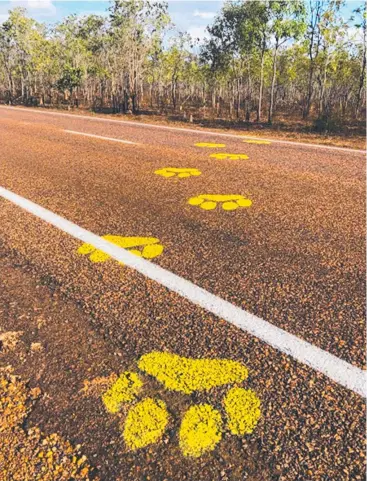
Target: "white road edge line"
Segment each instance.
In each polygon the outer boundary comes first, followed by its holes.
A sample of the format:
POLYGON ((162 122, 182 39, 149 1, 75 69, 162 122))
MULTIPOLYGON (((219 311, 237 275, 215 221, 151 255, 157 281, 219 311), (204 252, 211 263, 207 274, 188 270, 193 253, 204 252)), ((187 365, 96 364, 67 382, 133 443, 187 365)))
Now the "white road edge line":
POLYGON ((64 132, 72 134, 85 136, 110 141, 118 142, 126 144, 131 144, 136 145, 136 143, 134 142, 120 139, 102 136, 81 132, 69 130, 65 130, 64 128, 64 132))
POLYGON ((347 388, 366 398, 366 372, 333 355, 258 317, 249 313, 205 290, 185 279, 155 264, 137 256, 120 247, 113 244, 45 208, 0 186, 0 196, 81 241, 91 244, 117 260, 182 296, 190 301, 258 338, 275 348, 298 361, 307 365, 347 388))
POLYGON ((347 148, 307 143, 297 142, 268 138, 231 134, 186 128, 164 126, 156 124, 151 124, 147 123, 122 120, 100 118, 77 114, 70 114, 58 112, 53 112, 41 111, 36 109, 26 108, 28 109, 1 105, 0 108, 21 111, 26 113, 29 112, 75 118, 80 118, 92 121, 118 123, 138 127, 162 129, 190 133, 190 134, 194 133, 198 135, 209 135, 240 139, 263 140, 273 143, 277 143, 296 146, 326 149, 363 154, 363 155, 367 154, 365 150, 347 148))

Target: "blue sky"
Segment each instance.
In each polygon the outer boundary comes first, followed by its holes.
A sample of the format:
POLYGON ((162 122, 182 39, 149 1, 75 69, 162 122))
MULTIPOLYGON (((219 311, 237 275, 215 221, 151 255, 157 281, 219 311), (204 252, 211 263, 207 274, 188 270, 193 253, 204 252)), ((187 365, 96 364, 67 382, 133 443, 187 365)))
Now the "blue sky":
MULTIPOLYGON (((49 23, 54 23, 59 21, 66 16, 75 13, 79 15, 94 13, 104 15, 109 5, 109 1, 87 0, 89 1, 41 0, 0 0, 0 22, 3 22, 7 17, 8 10, 17 6, 22 6, 27 8, 29 15, 39 21, 49 23)), ((190 33, 193 38, 198 38, 202 39, 205 35, 206 26, 212 22, 216 14, 221 8, 224 2, 220 0, 212 1, 176 0, 168 2, 170 14, 173 22, 180 31, 186 31, 190 33)), ((348 0, 346 5, 343 9, 343 15, 345 19, 349 18, 353 9, 358 5, 362 4, 362 0, 348 0)))

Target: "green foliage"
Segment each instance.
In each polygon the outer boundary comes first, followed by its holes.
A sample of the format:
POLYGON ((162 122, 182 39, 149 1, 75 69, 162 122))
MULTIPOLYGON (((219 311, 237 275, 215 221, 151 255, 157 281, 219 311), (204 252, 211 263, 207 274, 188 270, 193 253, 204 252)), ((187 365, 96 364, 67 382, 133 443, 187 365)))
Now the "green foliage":
POLYGON ((69 90, 71 95, 73 90, 73 89, 81 85, 82 79, 82 69, 78 68, 67 65, 64 69, 61 76, 56 83, 57 88, 62 91, 65 90, 69 90))

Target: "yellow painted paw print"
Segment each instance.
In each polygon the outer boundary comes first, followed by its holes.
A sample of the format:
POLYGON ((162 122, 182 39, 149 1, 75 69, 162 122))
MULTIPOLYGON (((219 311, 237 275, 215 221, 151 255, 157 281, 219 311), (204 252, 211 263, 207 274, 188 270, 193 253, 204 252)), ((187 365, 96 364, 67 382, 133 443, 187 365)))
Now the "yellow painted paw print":
MULTIPOLYGON (((239 362, 225 359, 192 359, 165 352, 152 352, 142 356, 137 363, 140 371, 154 378, 168 390, 190 395, 195 392, 206 391, 219 386, 229 385, 229 389, 223 399, 221 408, 217 409, 206 403, 192 405, 183 415, 178 433, 178 443, 183 455, 196 458, 214 449, 226 431, 238 436, 249 434, 253 431, 261 416, 260 401, 255 392, 238 386, 248 377, 248 369, 239 362)), ((128 448, 133 451, 160 441, 171 419, 165 402, 158 398, 141 396, 143 381, 137 373, 126 370, 101 397, 108 412, 117 414, 125 404, 130 405, 122 429, 123 438, 128 448)))
POLYGON ((194 145, 198 147, 215 148, 220 148, 225 147, 225 144, 216 143, 212 143, 203 142, 199 143, 197 143, 194 145))
POLYGON ((154 173, 161 176, 168 178, 172 177, 185 178, 193 176, 197 176, 201 175, 201 173, 198 169, 194 168, 174 168, 168 167, 166 168, 160 169, 155 171, 154 173))
POLYGON ((211 158, 215 158, 221 160, 245 160, 249 158, 247 155, 243 154, 239 154, 223 153, 217 153, 213 154, 209 154, 211 158))
POLYGON ((218 203, 221 203, 223 209, 228 211, 235 210, 240 207, 250 207, 252 204, 252 200, 248 199, 241 195, 217 195, 203 194, 189 199, 188 202, 191 205, 198 206, 205 210, 212 210, 216 208, 218 203))
MULTIPOLYGON (((126 249, 130 252, 140 257, 151 259, 156 257, 162 254, 164 247, 160 243, 159 238, 149 237, 124 237, 113 235, 104 235, 102 238, 118 246, 126 249)), ((88 255, 90 260, 95 263, 101 263, 110 259, 110 256, 101 250, 97 249, 92 245, 85 242, 77 251, 79 254, 88 255)))
POLYGON ((260 140, 251 139, 247 139, 249 140, 243 140, 244 143, 255 144, 261 144, 268 145, 272 143, 269 141, 258 139, 260 140))

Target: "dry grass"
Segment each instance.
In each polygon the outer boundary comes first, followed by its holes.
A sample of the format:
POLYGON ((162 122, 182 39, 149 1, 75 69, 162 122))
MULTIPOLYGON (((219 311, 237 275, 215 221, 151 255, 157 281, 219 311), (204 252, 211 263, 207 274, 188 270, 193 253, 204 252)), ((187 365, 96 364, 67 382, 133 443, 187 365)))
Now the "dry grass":
POLYGON ((23 331, 6 331, 8 332, 1 333, 0 336, 0 350, 5 352, 14 350, 18 344, 20 342, 21 342, 19 338, 23 335, 23 331))
POLYGON ((86 457, 81 455, 79 446, 75 447, 55 433, 45 437, 37 427, 25 431, 23 424, 31 409, 32 404, 40 394, 40 389, 29 390, 25 383, 11 373, 9 369, 1 369, 0 374, 0 481, 68 481, 72 479, 76 481, 88 481, 90 477, 90 469, 86 457))
MULTIPOLYGON (((150 123, 180 127, 199 130, 207 129, 239 135, 250 136, 256 138, 269 138, 273 139, 333 146, 365 150, 366 146, 366 135, 365 122, 351 122, 345 121, 343 125, 337 128, 335 132, 323 133, 318 133, 313 130, 313 120, 302 121, 292 116, 283 116, 279 115, 274 121, 272 125, 265 123, 255 123, 257 122, 246 123, 242 121, 231 121, 226 119, 194 118, 193 124, 183 119, 183 114, 171 115, 164 114, 160 115, 148 112, 145 112, 139 115, 125 114, 97 113, 83 108, 75 109, 68 110, 68 113, 78 115, 89 115, 94 117, 109 118, 117 120, 126 120, 144 123, 150 123)), ((47 110, 58 111, 61 109, 47 107, 47 110)), ((61 108, 65 111, 65 105, 61 108)))

